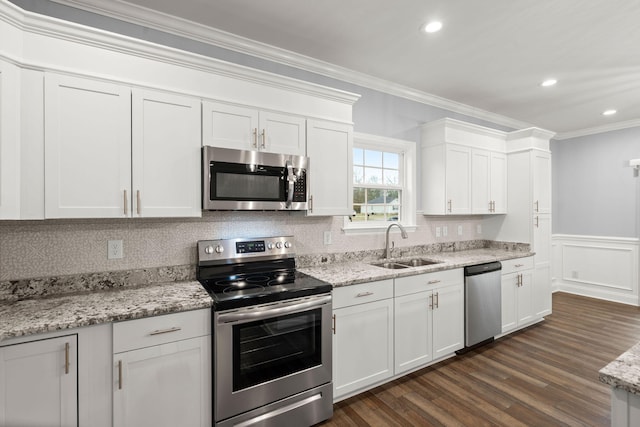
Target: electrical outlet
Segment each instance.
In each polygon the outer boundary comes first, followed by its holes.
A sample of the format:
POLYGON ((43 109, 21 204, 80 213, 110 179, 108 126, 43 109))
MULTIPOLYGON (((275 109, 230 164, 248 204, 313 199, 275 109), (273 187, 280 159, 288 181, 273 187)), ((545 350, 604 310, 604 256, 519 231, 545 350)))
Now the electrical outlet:
POLYGON ((324 231, 324 243, 325 245, 329 245, 332 244, 332 235, 331 231, 324 231))
POLYGON ((463 227, 462 225, 458 225, 457 228, 458 236, 462 236, 463 232, 463 227))
POLYGON ((481 224, 477 224, 476 229, 477 234, 482 234, 482 228, 481 224))
POLYGON ((442 232, 441 227, 440 228, 439 226, 435 228, 435 233, 437 238, 441 237, 442 232))
POLYGON ((108 259, 119 259, 123 258, 123 241, 121 240, 109 240, 108 243, 108 259))
POLYGON ((448 226, 443 226, 442 229, 442 236, 445 237, 448 235, 448 226))

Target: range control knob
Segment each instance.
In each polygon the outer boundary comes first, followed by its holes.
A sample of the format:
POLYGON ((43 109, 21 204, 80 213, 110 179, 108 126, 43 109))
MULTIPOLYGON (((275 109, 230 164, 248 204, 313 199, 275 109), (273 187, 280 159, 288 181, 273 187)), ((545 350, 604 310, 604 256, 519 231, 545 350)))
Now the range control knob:
POLYGON ((204 252, 207 254, 212 254, 214 251, 214 247, 212 246, 207 246, 204 248, 204 252))
POLYGON ((281 249, 282 249, 283 245, 282 242, 277 242, 276 244, 276 248, 281 249))
POLYGON ((220 245, 217 245, 215 248, 215 252, 219 254, 223 253, 224 251, 224 247, 220 245))
POLYGON ((286 248, 291 248, 293 246, 291 242, 285 241, 284 246, 286 248))
POLYGON ((270 250, 273 250, 275 246, 274 243, 271 242, 267 244, 267 248, 270 250))

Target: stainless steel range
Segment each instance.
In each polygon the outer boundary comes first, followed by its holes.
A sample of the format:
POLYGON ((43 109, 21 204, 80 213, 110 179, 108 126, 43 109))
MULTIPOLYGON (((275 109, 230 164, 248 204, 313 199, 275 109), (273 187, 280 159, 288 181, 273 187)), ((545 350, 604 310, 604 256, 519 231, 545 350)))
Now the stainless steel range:
POLYGON ((213 298, 213 360, 213 412, 215 426, 308 426, 332 417, 331 310, 331 285, 296 271, 292 236, 249 239, 211 240, 198 242, 198 262, 197 277, 213 298))

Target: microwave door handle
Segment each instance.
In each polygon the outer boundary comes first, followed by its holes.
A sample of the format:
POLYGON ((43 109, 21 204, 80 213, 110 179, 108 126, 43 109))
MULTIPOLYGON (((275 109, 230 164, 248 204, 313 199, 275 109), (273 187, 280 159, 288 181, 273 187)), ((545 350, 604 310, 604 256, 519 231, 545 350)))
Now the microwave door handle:
POLYGON ((290 160, 287 160, 286 163, 287 173, 288 189, 288 193, 286 203, 286 208, 290 208, 292 203, 294 192, 295 176, 293 172, 293 168, 290 160))

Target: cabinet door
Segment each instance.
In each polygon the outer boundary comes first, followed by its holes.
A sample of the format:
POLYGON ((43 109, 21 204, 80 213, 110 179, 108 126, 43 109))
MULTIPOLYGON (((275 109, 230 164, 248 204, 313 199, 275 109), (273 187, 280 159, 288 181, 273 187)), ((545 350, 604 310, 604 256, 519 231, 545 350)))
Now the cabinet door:
POLYGON ((313 216, 351 215, 353 208, 352 172, 353 152, 353 134, 351 125, 339 124, 330 122, 309 120, 307 124, 307 155, 309 159, 309 167, 308 176, 310 192, 308 215, 313 216))
POLYGON ((513 330, 517 327, 517 302, 518 304, 517 293, 519 282, 519 273, 510 273, 501 276, 502 300, 501 306, 502 326, 502 333, 506 333, 513 330))
POLYGON ((0 61, 0 219, 20 219, 20 104, 20 70, 14 65, 0 61))
POLYGON ((211 337, 198 337, 121 353, 114 354, 114 426, 199 427, 211 426, 211 337))
POLYGON ((446 152, 446 214, 471 214, 471 148, 452 145, 447 145, 446 152))
POLYGON ((464 347, 464 284, 459 284, 438 288, 434 290, 433 329, 433 356, 434 360, 450 354, 464 347))
POLYGON ((45 79, 45 218, 118 217, 130 216, 130 208, 125 201, 130 194, 131 180, 131 92, 125 87, 91 80, 52 74, 46 74, 45 79))
POLYGON ((490 163, 491 160, 489 151, 479 150, 472 150, 472 163, 471 167, 472 175, 471 181, 472 207, 473 214, 486 214, 491 212, 491 207, 490 180, 491 176, 490 163))
POLYGON ((71 335, 8 346, 0 348, 0 426, 78 426, 78 390, 77 335, 71 335))
POLYGON ((132 203, 134 216, 149 217, 197 217, 201 216, 200 116, 200 103, 198 99, 159 92, 134 90, 132 108, 132 156, 133 162, 132 203))
POLYGON ((518 326, 531 322, 535 317, 533 296, 534 298, 533 287, 533 272, 530 270, 520 272, 520 285, 517 289, 517 319, 518 326))
POLYGON ((552 313, 552 300, 551 277, 551 263, 543 263, 541 264, 536 264, 533 274, 533 282, 532 286, 533 300, 533 311, 536 318, 541 318, 552 313))
POLYGON ((259 123, 258 110, 244 107, 212 102, 203 102, 202 125, 202 131, 203 145, 234 149, 251 150, 258 150, 258 129, 259 123))
POLYGON ((260 150, 275 153, 288 154, 304 156, 306 153, 306 122, 305 118, 301 117, 270 112, 260 112, 259 117, 259 135, 258 139, 260 150))
POLYGON ((504 153, 491 152, 490 157, 490 199, 492 202, 492 213, 501 214, 507 214, 507 159, 504 153))
POLYGON ((432 347, 432 315, 433 295, 431 291, 395 297, 394 304, 395 355, 394 362, 396 375, 407 371, 430 362, 433 358, 432 347))
POLYGON ((393 299, 382 300, 338 309, 334 310, 335 329, 333 337, 333 374, 334 398, 340 397, 357 390, 369 387, 393 375, 393 332, 394 328, 393 309, 393 299))
POLYGON ((551 213, 551 157, 548 152, 534 151, 532 155, 533 191, 533 209, 535 213, 551 213))

